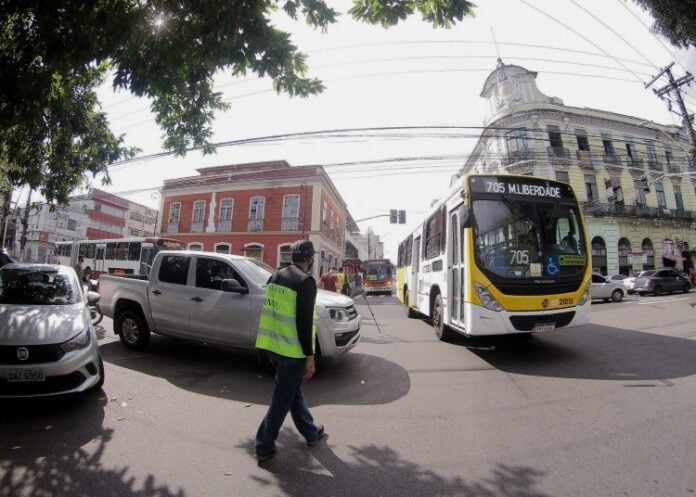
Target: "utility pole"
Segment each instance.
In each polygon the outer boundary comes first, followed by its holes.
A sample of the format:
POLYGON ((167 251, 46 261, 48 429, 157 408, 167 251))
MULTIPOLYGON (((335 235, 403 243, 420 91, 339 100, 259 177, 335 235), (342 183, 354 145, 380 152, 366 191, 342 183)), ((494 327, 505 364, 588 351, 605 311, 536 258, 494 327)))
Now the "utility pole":
MULTIPOLYGON (((653 92, 659 97, 664 100, 664 96, 674 92, 681 112, 677 113, 682 117, 684 127, 688 133, 692 148, 692 159, 696 161, 696 136, 692 124, 692 118, 687 111, 680 89, 683 85, 690 85, 694 80, 694 76, 688 72, 683 76, 675 80, 671 70, 675 62, 672 62, 658 73, 652 80, 645 84, 645 88, 648 88, 664 75, 668 76, 669 84, 659 89, 653 89, 653 92)), ((672 112, 671 101, 667 98, 668 108, 672 112)))

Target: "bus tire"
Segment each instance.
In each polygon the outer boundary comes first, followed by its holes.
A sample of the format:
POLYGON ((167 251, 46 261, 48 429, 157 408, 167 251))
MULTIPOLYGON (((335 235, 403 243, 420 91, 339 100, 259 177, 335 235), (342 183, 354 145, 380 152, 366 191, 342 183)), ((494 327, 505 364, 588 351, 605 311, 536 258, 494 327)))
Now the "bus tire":
POLYGON ((444 323, 443 302, 441 294, 435 296, 431 317, 434 331, 440 341, 447 341, 450 337, 451 333, 444 323))
POLYGON ((414 318, 416 317, 416 313, 412 307, 411 309, 407 291, 405 289, 404 294, 404 302, 406 309, 407 318, 414 318))
POLYGON ((142 350, 146 348, 149 342, 151 333, 145 321, 140 313, 132 308, 128 308, 118 314, 115 321, 117 332, 123 345, 127 348, 137 350, 142 350))

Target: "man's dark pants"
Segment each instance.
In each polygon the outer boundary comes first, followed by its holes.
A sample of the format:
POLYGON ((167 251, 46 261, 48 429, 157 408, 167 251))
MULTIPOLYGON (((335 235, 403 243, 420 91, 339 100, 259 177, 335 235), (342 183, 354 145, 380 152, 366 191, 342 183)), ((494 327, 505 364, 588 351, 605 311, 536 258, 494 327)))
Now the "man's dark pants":
POLYGON ((268 411, 257 432, 255 448, 257 455, 263 455, 275 450, 275 442, 289 410, 296 427, 302 436, 309 442, 316 440, 318 429, 304 399, 302 388, 302 380, 305 370, 305 359, 297 359, 285 357, 269 352, 270 357, 276 373, 274 389, 271 403, 268 411))

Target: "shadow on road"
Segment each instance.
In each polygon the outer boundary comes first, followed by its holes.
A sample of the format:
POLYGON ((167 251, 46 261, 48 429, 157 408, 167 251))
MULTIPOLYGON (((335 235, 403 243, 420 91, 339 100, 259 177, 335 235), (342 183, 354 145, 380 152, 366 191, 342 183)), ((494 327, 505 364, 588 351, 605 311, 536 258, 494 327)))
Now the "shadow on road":
POLYGON ((525 340, 508 337, 500 337, 484 339, 455 338, 452 342, 466 347, 497 369, 511 373, 526 375, 584 379, 617 380, 621 381, 640 380, 663 380, 690 376, 696 373, 696 341, 688 339, 599 325, 591 325, 577 328, 563 329, 547 334, 536 335, 525 340))
MULTIPOLYGON (((289 430, 284 430, 279 437, 279 454, 273 459, 259 465, 268 472, 268 477, 253 477, 259 484, 268 487, 277 487, 282 495, 294 497, 319 496, 351 497, 364 496, 397 497, 549 497, 535 488, 544 473, 528 467, 498 465, 490 477, 477 481, 467 481, 461 478, 442 475, 401 458, 397 452, 388 447, 378 445, 350 446, 350 462, 341 460, 326 441, 308 451, 289 430)), ((244 448, 253 446, 252 440, 244 448)))
POLYGON ((34 497, 82 497, 105 496, 134 497, 186 497, 182 490, 175 492, 163 485, 157 484, 154 476, 150 475, 139 485, 128 473, 128 467, 116 468, 105 468, 101 462, 103 454, 113 435, 113 430, 103 427, 107 397, 101 392, 81 396, 24 400, 3 400, 0 404, 0 496, 5 497, 29 496, 34 497))
MULTIPOLYGON (((179 388, 201 394, 244 402, 260 404, 267 404, 271 396, 273 385, 273 376, 271 372, 257 367, 255 353, 157 336, 153 336, 148 350, 143 352, 128 351, 118 342, 101 345, 100 350, 104 361, 150 375, 163 378, 179 388)), ((330 404, 339 405, 373 405, 393 402, 405 396, 410 391, 410 377, 406 370, 394 362, 372 355, 350 352, 338 361, 327 361, 315 377, 304 386, 308 401, 313 406, 330 404)))

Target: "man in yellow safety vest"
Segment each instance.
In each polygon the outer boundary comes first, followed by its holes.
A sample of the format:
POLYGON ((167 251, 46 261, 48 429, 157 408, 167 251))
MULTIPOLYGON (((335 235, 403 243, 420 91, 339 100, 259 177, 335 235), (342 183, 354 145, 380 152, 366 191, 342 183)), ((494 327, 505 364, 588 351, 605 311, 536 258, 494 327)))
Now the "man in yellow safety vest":
POLYGON ((323 426, 316 424, 305 402, 301 383, 310 379, 315 371, 315 352, 316 332, 314 322, 315 314, 316 282, 309 273, 313 265, 315 251, 311 241, 299 240, 292 245, 292 265, 280 269, 272 275, 266 287, 265 299, 255 347, 268 352, 275 371, 275 384, 270 406, 256 434, 255 453, 259 462, 266 461, 275 455, 277 450, 275 442, 281 427, 289 410, 297 429, 306 440, 308 446, 312 447, 326 435, 323 426))

